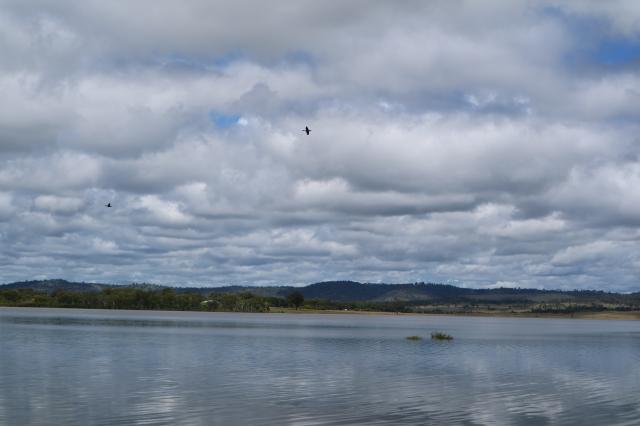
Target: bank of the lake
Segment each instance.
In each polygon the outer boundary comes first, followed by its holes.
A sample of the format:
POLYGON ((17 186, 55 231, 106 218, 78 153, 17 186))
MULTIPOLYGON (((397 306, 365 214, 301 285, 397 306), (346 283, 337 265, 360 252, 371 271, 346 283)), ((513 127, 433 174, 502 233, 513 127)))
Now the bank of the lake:
POLYGON ((271 307, 269 312, 274 313, 301 314, 336 314, 386 316, 432 316, 436 317, 445 316, 474 317, 494 317, 517 318, 544 318, 567 319, 588 319, 611 320, 640 320, 640 311, 615 311, 593 312, 557 313, 512 312, 496 311, 481 311, 464 313, 460 312, 456 313, 417 313, 378 311, 352 310, 325 310, 317 309, 277 307, 271 307))
MULTIPOLYGON (((295 315, 306 314, 339 315, 384 316, 396 316, 459 317, 528 318, 575 319, 610 320, 640 320, 640 311, 608 311, 560 313, 513 312, 493 310, 489 311, 461 312, 432 313, 412 312, 401 312, 343 309, 344 310, 328 309, 296 308, 282 307, 269 307, 263 312, 204 311, 200 310, 160 309, 107 309, 113 311, 176 312, 227 313, 252 314, 262 313, 275 314, 291 314, 295 315)), ((5 309, 46 310, 50 309, 69 310, 104 310, 93 308, 73 308, 38 306, 0 306, 0 310, 5 309)))

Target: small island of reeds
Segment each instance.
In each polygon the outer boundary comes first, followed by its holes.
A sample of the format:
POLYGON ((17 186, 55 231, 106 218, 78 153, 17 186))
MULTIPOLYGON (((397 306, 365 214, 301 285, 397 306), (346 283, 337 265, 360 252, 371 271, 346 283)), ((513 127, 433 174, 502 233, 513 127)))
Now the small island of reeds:
POLYGON ((406 337, 407 340, 417 341, 422 339, 422 337, 415 335, 410 336, 406 337))
POLYGON ((453 340, 453 337, 450 335, 443 332, 432 332, 431 335, 431 339, 438 340, 453 340))

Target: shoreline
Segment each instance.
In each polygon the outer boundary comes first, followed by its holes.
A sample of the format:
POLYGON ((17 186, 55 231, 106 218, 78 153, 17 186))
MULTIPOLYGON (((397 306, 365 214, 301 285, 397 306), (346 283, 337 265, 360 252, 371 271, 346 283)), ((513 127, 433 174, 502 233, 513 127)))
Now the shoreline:
POLYGON ((176 312, 213 313, 266 314, 291 314, 295 315, 304 314, 341 315, 384 316, 423 316, 436 317, 443 316, 466 317, 494 317, 517 318, 585 319, 598 320, 640 320, 640 311, 610 311, 563 313, 549 313, 480 311, 464 313, 460 312, 434 313, 409 312, 369 311, 355 310, 307 309, 303 308, 299 309, 282 307, 271 307, 268 312, 244 312, 222 311, 183 310, 123 309, 111 309, 52 307, 20 306, 0 306, 0 309, 54 309, 115 312, 119 311, 136 312, 165 312, 169 313, 176 312))
POLYGON ((298 309, 291 308, 271 308, 269 313, 290 314, 323 314, 332 315, 336 314, 355 315, 386 316, 445 316, 468 317, 499 317, 522 318, 545 318, 568 319, 587 319, 610 320, 640 320, 640 311, 610 311, 592 312, 560 313, 503 312, 483 311, 464 313, 412 313, 377 311, 341 310, 298 309))

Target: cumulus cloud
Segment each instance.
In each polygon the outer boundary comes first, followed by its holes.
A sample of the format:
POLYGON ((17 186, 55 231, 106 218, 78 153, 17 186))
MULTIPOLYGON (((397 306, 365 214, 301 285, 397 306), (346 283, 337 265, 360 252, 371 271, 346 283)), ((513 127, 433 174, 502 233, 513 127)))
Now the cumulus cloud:
POLYGON ((57 213, 66 214, 72 214, 79 211, 85 201, 79 198, 67 197, 63 197, 52 195, 39 195, 34 198, 33 203, 35 209, 57 213))
POLYGON ((0 3, 0 240, 1 281, 48 277, 115 282, 146 281, 173 284, 299 284, 328 279, 399 282, 434 281, 481 287, 516 286, 638 290, 640 223, 640 171, 638 109, 640 74, 632 62, 602 65, 602 46, 623 50, 627 58, 640 43, 639 10, 631 1, 567 3, 559 2, 454 1, 377 3, 296 1, 273 4, 251 1, 214 4, 208 1, 111 3, 93 1, 29 2, 6 0, 0 3))

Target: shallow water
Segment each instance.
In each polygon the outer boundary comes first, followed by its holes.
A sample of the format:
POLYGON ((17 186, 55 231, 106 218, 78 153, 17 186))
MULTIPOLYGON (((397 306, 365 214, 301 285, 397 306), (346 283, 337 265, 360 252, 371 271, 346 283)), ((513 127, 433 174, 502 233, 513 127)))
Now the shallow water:
POLYGON ((620 321, 421 316, 298 315, 0 308, 0 425, 336 425, 363 424, 566 425, 640 425, 640 322, 620 321), (430 332, 438 329, 456 337, 452 342, 430 341, 430 332), (409 335, 422 335, 422 341, 405 340, 409 335))

